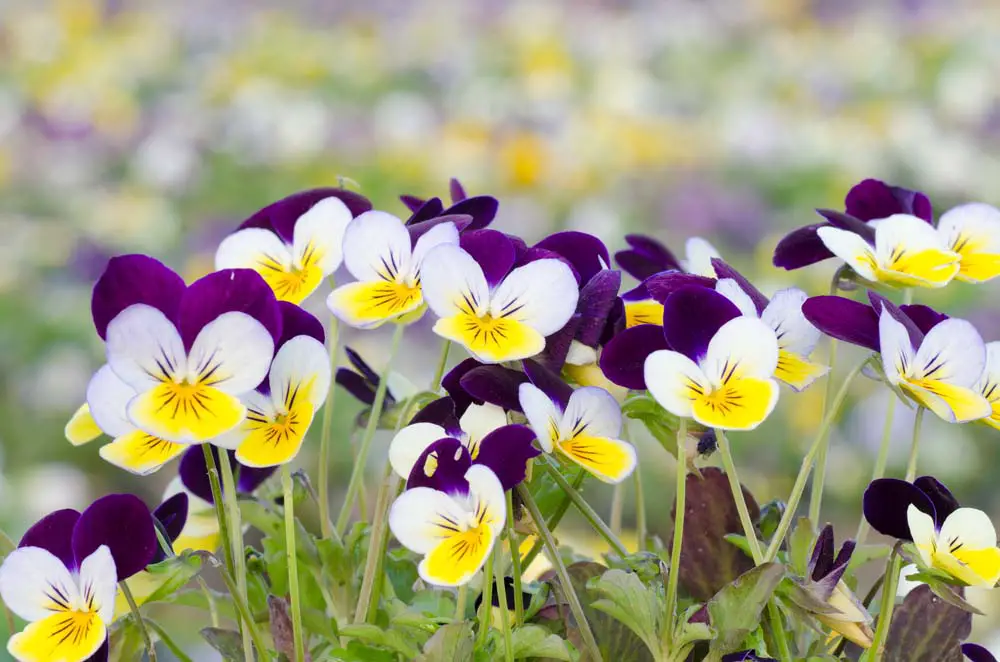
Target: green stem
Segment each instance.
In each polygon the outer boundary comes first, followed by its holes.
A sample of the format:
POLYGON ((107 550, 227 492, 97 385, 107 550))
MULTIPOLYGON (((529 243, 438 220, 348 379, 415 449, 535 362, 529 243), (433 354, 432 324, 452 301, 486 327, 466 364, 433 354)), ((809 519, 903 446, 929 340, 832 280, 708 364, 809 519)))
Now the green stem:
MULTIPOLYGON (((213 565, 220 571, 219 573, 229 591, 241 620, 245 625, 258 652, 261 660, 267 659, 267 650, 249 608, 247 601, 239 593, 236 581, 225 569, 216 557, 209 555, 208 557, 213 565)), ((248 645, 244 650, 245 656, 252 662, 254 654, 248 645)))
POLYGON ((730 448, 729 442, 723 430, 716 429, 719 450, 731 491, 755 566, 760 565, 764 557, 756 533, 754 524, 750 516, 743 490, 736 471, 730 448))
POLYGON ((773 600, 768 602, 767 607, 768 613, 767 615, 773 632, 773 636, 779 655, 779 659, 783 662, 793 662, 793 658, 791 654, 789 643, 787 639, 787 631, 781 617, 780 610, 773 600))
MULTIPOLYGON (((568 495, 564 494, 563 499, 557 506, 552 515, 547 525, 551 532, 556 529, 567 511, 571 502, 568 495)), ((543 548, 543 541, 539 539, 521 562, 523 568, 528 568, 543 548)), ((579 490, 587 474, 585 470, 581 469, 572 483, 574 490, 579 490)))
MULTIPOLYGON (((514 662, 512 636, 509 610, 505 602, 505 583, 501 591, 500 600, 501 606, 499 610, 504 644, 504 656, 505 662, 514 662)), ((502 547, 498 545, 494 551, 496 558, 495 563, 498 567, 501 562, 502 547)), ((520 602, 520 595, 515 595, 515 603, 520 602)), ((516 557, 516 549, 514 554, 516 557)))
POLYGON ((617 537, 621 537, 624 501, 624 484, 618 483, 613 486, 613 491, 611 509, 609 521, 609 526, 613 534, 617 537))
POLYGON ((520 628, 524 622, 524 608, 522 602, 522 568, 519 545, 514 528, 515 514, 513 504, 512 491, 508 490, 505 494, 507 515, 506 525, 507 537, 511 555, 513 583, 515 596, 515 625, 520 628))
POLYGON ((144 620, 129 588, 125 581, 121 581, 119 584, 120 589, 128 604, 134 620, 139 630, 147 651, 149 662, 157 662, 157 656, 155 647, 150 636, 144 620))
POLYGON ((305 650, 304 635, 302 627, 302 613, 298 571, 296 535, 296 523, 294 511, 294 491, 290 467, 287 463, 281 466, 281 479, 283 490, 283 501, 285 532, 286 560, 288 568, 289 598, 291 609, 291 615, 295 655, 295 662, 305 662, 305 650))
POLYGON ((399 478, 393 474, 391 466, 387 465, 384 477, 379 489, 369 540, 369 545, 361 587, 354 617, 354 623, 366 622, 375 613, 377 606, 377 600, 373 602, 373 587, 381 582, 381 573, 378 572, 388 539, 386 535, 387 514, 390 502, 395 494, 399 478))
POLYGON ((595 531, 604 539, 615 553, 624 558, 628 555, 628 551, 598 514, 561 474, 557 462, 547 453, 544 457, 547 469, 559 486, 570 499, 573 504, 590 524, 595 531))
POLYGON ((438 363, 430 389, 431 392, 437 392, 440 387, 447 365, 451 344, 452 344, 450 340, 445 340, 442 345, 441 352, 438 363))
POLYGON ((647 527, 647 520, 642 480, 641 475, 641 465, 637 464, 633 472, 636 506, 637 551, 646 551, 647 527))
POLYGON ((601 660, 602 656, 578 597, 574 589, 566 567, 559 554, 558 549, 550 531, 529 490, 522 484, 517 487, 522 500, 529 512, 541 537, 551 563, 556 572, 572 614, 577 623, 584 649, 592 660, 601 660))
MULTIPOLYGON (((205 598, 213 627, 219 627, 219 619, 218 612, 214 597, 203 577, 199 574, 196 579, 205 598)), ((169 558, 176 556, 171 543, 165 536, 163 531, 159 525, 154 527, 159 545, 165 557, 169 558)))
POLYGON ((895 601, 901 562, 897 545, 894 549, 887 562, 885 577, 882 589, 882 597, 878 620, 869 656, 870 662, 879 662, 885 654, 885 647, 895 606, 895 601))
MULTIPOLYGON (((331 438, 335 396, 337 389, 336 383, 331 383, 324 407, 320 440, 318 463, 318 490, 319 516, 322 535, 324 539, 332 537, 334 531, 329 509, 329 449, 331 438)), ((335 376, 338 363, 338 357, 340 350, 339 322, 336 316, 332 316, 328 338, 328 344, 331 368, 331 375, 335 376)))
POLYGON ((920 438, 921 427, 925 409, 924 407, 918 407, 914 421, 911 445, 908 460, 905 480, 911 483, 916 476, 920 438))
POLYGON ((402 324, 397 324, 391 340, 388 358, 380 379, 364 433, 360 443, 358 454, 349 482, 345 499, 336 522, 336 532, 342 536, 345 531, 366 467, 367 459, 383 408, 391 369, 402 339, 406 327, 402 324))
POLYGON ((153 620, 146 620, 146 625, 157 634, 159 638, 170 651, 173 656, 180 662, 192 662, 191 658, 177 645, 163 628, 153 620))
MULTIPOLYGON (((220 472, 210 445, 206 443, 202 445, 216 515, 220 530, 220 543, 223 550, 226 566, 230 572, 234 572, 234 564, 228 524, 220 483, 220 472)), ((220 454, 226 454, 226 450, 220 450, 220 454)))
MULTIPOLYGON (((872 480, 873 481, 884 477, 887 462, 897 398, 894 393, 890 392, 890 396, 887 405, 886 416, 883 427, 880 445, 873 471, 872 480)), ((858 545, 863 543, 869 528, 867 520, 862 516, 855 538, 858 545)))
MULTIPOLYGON (((220 470, 222 477, 224 496, 229 522, 229 528, 232 534, 231 539, 234 567, 233 571, 237 584, 240 599, 248 604, 246 561, 243 543, 243 534, 236 487, 236 477, 227 452, 223 448, 219 453, 220 470)), ((241 623, 245 661, 250 662, 254 660, 251 646, 250 623, 241 623)))
POLYGON ((468 593, 468 585, 467 583, 460 586, 458 590, 454 620, 457 621, 464 621, 466 609, 468 593))
POLYGON ((484 571, 484 581, 483 598, 481 602, 478 616, 480 624, 476 639, 476 648, 480 648, 485 644, 488 633, 491 627, 494 577, 494 554, 487 555, 484 571))
POLYGON ((683 537, 686 508, 686 471, 687 467, 685 451, 687 432, 687 418, 681 418, 677 435, 676 476, 676 499, 673 536, 671 547, 666 593, 665 616, 664 621, 667 625, 667 634, 671 641, 675 632, 677 618, 676 611, 680 558, 683 541, 683 537))
MULTIPOLYGON (((811 521, 815 523, 819 521, 827 467, 827 458, 829 446, 828 441, 829 437, 825 436, 821 444, 817 454, 809 508, 809 516, 811 521)), ((830 408, 831 402, 833 372, 837 356, 838 343, 836 339, 831 338, 830 343, 829 370, 827 375, 821 420, 825 419, 826 413, 830 408)))
POLYGON ((789 529, 804 491, 813 462, 820 447, 828 436, 833 422, 841 408, 849 390, 850 385, 860 372, 864 363, 856 366, 844 379, 814 438, 812 445, 803 459, 784 513, 769 545, 764 560, 771 561, 775 559, 779 549, 789 529))

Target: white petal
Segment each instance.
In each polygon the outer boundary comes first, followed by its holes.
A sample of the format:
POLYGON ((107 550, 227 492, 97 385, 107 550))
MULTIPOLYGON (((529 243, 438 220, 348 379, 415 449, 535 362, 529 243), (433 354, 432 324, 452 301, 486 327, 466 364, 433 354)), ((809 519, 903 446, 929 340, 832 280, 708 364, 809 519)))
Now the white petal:
POLYGON ((753 317, 758 317, 757 309, 753 301, 750 297, 739 285, 734 279, 725 278, 717 281, 715 289, 719 293, 723 295, 739 308, 742 315, 753 317))
POLYGON ((904 247, 909 251, 920 251, 930 249, 948 250, 946 244, 932 225, 915 216, 904 214, 896 214, 887 218, 870 222, 871 226, 875 228, 875 253, 882 265, 890 262, 893 251, 900 247, 904 247))
POLYGON ((563 440, 579 434, 617 439, 622 428, 622 416, 619 404, 609 392, 599 387, 587 386, 575 390, 571 396, 561 421, 560 430, 563 440))
POLYGON ((897 384, 904 375, 914 363, 914 353, 909 335, 905 327, 884 309, 880 312, 879 321, 880 352, 882 356, 883 368, 890 383, 897 384))
POLYGON ((80 589, 83 596, 92 595, 93 607, 105 624, 110 624, 113 620, 117 590, 117 573, 115 563, 110 551, 106 545, 102 545, 81 562, 79 574, 80 589))
POLYGON ((344 250, 344 263, 352 275, 359 281, 387 280, 401 283, 409 270, 411 251, 411 243, 409 234, 403 222, 398 218, 385 212, 372 210, 364 213, 352 220, 345 231, 343 246, 344 250))
POLYGON ((109 436, 116 437, 127 434, 135 429, 127 417, 127 407, 130 400, 136 395, 136 391, 120 379, 107 363, 99 369, 90 380, 87 389, 87 401, 92 416, 100 429, 109 436))
POLYGON ((392 440, 389 446, 388 454, 390 465, 400 478, 407 479, 420 456, 430 445, 439 440, 449 436, 442 426, 425 422, 419 422, 407 426, 401 429, 392 440))
POLYGON ((191 382, 204 380, 207 384, 231 395, 240 395, 254 389, 266 377, 274 351, 273 338, 264 326, 254 318, 242 312, 228 312, 221 315, 203 328, 194 340, 188 359, 188 378, 191 382))
POLYGON ((339 267, 343 258, 343 242, 346 229, 352 218, 352 214, 344 203, 336 197, 329 197, 319 201, 304 214, 296 220, 293 233, 293 253, 298 267, 303 268, 305 261, 311 261, 310 256, 315 255, 319 258, 316 264, 325 276, 331 274, 339 267))
POLYGON ((916 353, 914 361, 914 374, 960 386, 971 387, 976 383, 982 374, 986 365, 986 347, 979 333, 973 325, 965 320, 952 318, 939 323, 928 332, 916 353))
POLYGON ((857 274, 869 281, 875 281, 877 277, 872 262, 875 258, 874 248, 870 245, 860 236, 852 232, 839 228, 824 226, 817 229, 817 234, 829 251, 849 265, 857 274))
MULTIPOLYGON (((272 421, 278 416, 279 411, 270 395, 266 395, 255 389, 240 396, 241 401, 247 409, 247 417, 272 421)), ((246 439, 249 433, 244 424, 239 426, 212 439, 210 443, 216 447, 235 451, 246 439)))
POLYGON ((82 601, 78 586, 70 572, 59 559, 46 549, 35 547, 25 547, 14 550, 6 557, 0 569, 0 597, 10 610, 28 622, 39 621, 50 615, 55 604, 50 596, 73 608, 80 608, 82 601))
POLYGON ((686 258, 687 258, 685 266, 688 272, 694 274, 712 278, 716 277, 715 269, 712 264, 712 259, 721 257, 720 253, 706 240, 700 237, 692 237, 687 240, 685 247, 686 258))
POLYGON ((551 335, 563 327, 575 311, 579 295, 578 286, 570 268, 559 259, 540 259, 512 270, 494 291, 490 308, 493 317, 510 317, 526 324, 545 336, 551 335))
POLYGON ((933 518, 919 509, 911 503, 907 510, 907 518, 910 535, 916 545, 925 565, 932 566, 931 549, 937 536, 933 518))
POLYGON ((969 203, 952 208, 940 217, 937 230, 945 244, 954 250, 955 244, 965 238, 976 243, 978 253, 1000 253, 1000 210, 984 203, 969 203))
POLYGON ((478 511, 484 509, 488 512, 483 520, 488 522, 495 540, 502 530, 506 519, 506 507, 505 494, 501 483, 493 471, 484 465, 474 464, 466 471, 465 478, 469 482, 470 497, 477 506, 472 509, 478 511))
POLYGON ((249 268, 260 271, 267 264, 276 264, 288 271, 292 263, 292 256, 288 246, 274 232, 261 228, 247 228, 236 232, 226 237, 220 244, 215 257, 216 270, 236 268, 249 268))
POLYGON ((999 385, 989 395, 991 402, 1000 399, 1000 341, 994 341, 986 344, 987 359, 985 367, 982 374, 978 380, 976 388, 985 394, 991 385, 999 385))
POLYGON ((491 432, 507 424, 507 415, 503 408, 487 403, 480 405, 474 403, 469 405, 459 422, 462 430, 471 440, 480 441, 491 432))
POLYGON ((439 317, 446 318, 464 311, 480 317, 487 313, 490 298, 488 286, 482 269, 470 254, 456 245, 440 245, 427 254, 421 269, 421 285, 424 298, 431 310, 439 317))
POLYGON ((775 331, 780 348, 805 357, 811 354, 819 340, 821 333, 807 320, 802 312, 802 306, 808 297, 805 292, 797 288, 788 288, 776 292, 760 318, 775 331))
POLYGON ((326 399, 331 379, 330 357, 324 345, 313 337, 304 335, 292 338, 283 344, 276 354, 270 366, 269 382, 272 399, 275 403, 283 403, 290 408, 289 399, 292 394, 295 398, 306 397, 316 411, 322 406, 326 399))
POLYGON ((556 405, 542 390, 530 383, 524 383, 519 386, 519 401, 522 409, 543 450, 550 453, 559 435, 559 425, 562 418, 562 413, 556 405))
POLYGON ((658 350, 647 356, 644 366, 644 377, 647 388, 655 400, 669 412, 680 417, 692 417, 689 383, 696 384, 702 392, 712 391, 712 385, 698 365, 685 355, 669 350, 658 350))
POLYGON ((565 361, 567 364, 577 366, 584 366, 596 363, 598 359, 598 355, 595 349, 576 340, 572 340, 565 361))
POLYGON ((997 547, 997 535, 993 524, 989 516, 984 512, 974 508, 963 507, 957 509, 948 516, 944 522, 938 535, 942 545, 953 547, 955 543, 960 543, 965 550, 979 550, 997 547))
POLYGON ((440 529, 435 523, 447 518, 454 522, 465 522, 470 514, 447 494, 427 487, 417 487, 406 491, 396 499, 389 512, 389 528, 402 545, 419 554, 427 554, 440 542, 440 529))
POLYGON ((778 344, 774 330, 757 318, 739 317, 729 321, 718 330, 709 343, 706 355, 702 363, 703 371, 717 386, 725 380, 727 374, 737 374, 744 377, 767 379, 772 376, 777 366, 778 356, 778 344))
POLYGON ((413 278, 422 274, 422 266, 428 254, 434 249, 443 245, 457 246, 459 242, 459 233, 455 224, 450 222, 436 225, 419 237, 414 246, 410 266, 410 273, 413 278))
POLYGON ((122 380, 137 391, 143 391, 165 379, 183 375, 186 365, 186 356, 182 340, 175 327, 159 309, 143 304, 136 304, 127 308, 116 316, 107 327, 107 357, 109 365, 122 380))

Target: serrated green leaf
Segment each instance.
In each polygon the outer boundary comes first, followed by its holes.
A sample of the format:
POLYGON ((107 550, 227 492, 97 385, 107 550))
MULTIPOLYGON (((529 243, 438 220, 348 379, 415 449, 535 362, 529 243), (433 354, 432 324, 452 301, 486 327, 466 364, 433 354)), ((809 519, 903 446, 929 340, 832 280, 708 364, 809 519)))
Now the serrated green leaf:
POLYGON ((727 653, 736 651, 747 636, 758 627, 763 609, 785 574, 785 567, 778 563, 770 562, 757 567, 745 573, 721 590, 707 604, 711 626, 717 635, 712 644, 713 651, 727 653))
POLYGON ((241 636, 239 632, 233 630, 211 627, 207 627, 200 630, 200 634, 211 647, 221 654, 224 660, 228 662, 241 662, 245 659, 243 649, 241 636))
POLYGON ((512 643, 513 655, 514 659, 531 658, 545 658, 568 661, 571 659, 567 642, 558 636, 549 632, 545 628, 535 625, 528 624, 512 632, 512 643))
POLYGON ((470 662, 473 658, 474 643, 472 625, 468 622, 462 622, 449 624, 442 627, 425 643, 422 654, 416 658, 418 662, 470 662))
POLYGON ((804 577, 808 575, 808 565, 815 539, 814 525, 808 517, 799 517, 788 539, 788 561, 793 572, 797 575, 804 577))
POLYGON ((203 566, 203 559, 200 554, 186 549, 182 554, 168 558, 159 563, 147 566, 145 572, 149 574, 151 580, 156 587, 142 602, 143 604, 164 601, 175 596, 179 590, 195 577, 201 570, 203 566))
POLYGON ((662 594, 644 585, 636 574, 617 569, 613 569, 588 582, 588 587, 603 597, 591 604, 593 608, 610 615, 633 631, 646 645, 652 655, 659 660, 662 656, 660 638, 663 612, 665 607, 662 594))
POLYGON ((385 630, 373 624, 361 623, 356 623, 340 627, 340 635, 357 639, 393 650, 403 655, 407 659, 415 659, 420 651, 411 638, 397 630, 385 630))
POLYGON ((896 608, 891 623, 885 651, 884 662, 960 662, 964 659, 959 646, 970 634, 972 625, 972 614, 949 604, 934 594, 929 586, 923 585, 916 588, 908 594, 901 605, 896 608))

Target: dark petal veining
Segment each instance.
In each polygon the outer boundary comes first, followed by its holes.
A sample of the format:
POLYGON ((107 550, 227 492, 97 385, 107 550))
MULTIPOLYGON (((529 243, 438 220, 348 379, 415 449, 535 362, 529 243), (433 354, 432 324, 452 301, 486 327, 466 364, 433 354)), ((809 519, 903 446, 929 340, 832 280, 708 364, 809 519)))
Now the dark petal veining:
POLYGON ((724 324, 733 319, 741 316, 739 309, 723 295, 714 290, 696 286, 685 286, 669 296, 664 304, 663 323, 663 332, 667 342, 672 349, 683 354, 697 363, 704 357, 710 341, 724 324))

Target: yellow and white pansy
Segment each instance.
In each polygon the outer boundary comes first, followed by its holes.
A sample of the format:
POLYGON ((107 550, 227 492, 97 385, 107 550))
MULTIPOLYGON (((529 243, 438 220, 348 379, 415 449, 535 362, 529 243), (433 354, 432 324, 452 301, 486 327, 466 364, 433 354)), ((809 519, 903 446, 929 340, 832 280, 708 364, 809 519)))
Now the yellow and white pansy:
POLYGON ((911 503, 907 510, 907 518, 910 534, 924 564, 943 571, 968 585, 992 588, 1000 578, 1000 551, 997 547, 997 536, 993 523, 986 513, 975 508, 963 507, 956 509, 945 518, 939 529, 935 526, 935 519, 911 503))
POLYGON ((955 278, 962 281, 973 283, 981 283, 997 277, 1000 273, 1000 210, 987 204, 979 203, 969 203, 952 208, 940 217, 937 230, 946 246, 960 256, 959 270, 955 278))
POLYGON ((77 446, 83 445, 92 441, 99 437, 103 432, 92 415, 88 404, 85 401, 73 414, 64 429, 64 434, 66 438, 72 445, 77 446))
POLYGON ((1000 341, 995 341, 986 344, 987 355, 985 368, 977 383, 976 388, 989 402, 991 409, 990 415, 981 419, 983 423, 1000 430, 1000 341))

